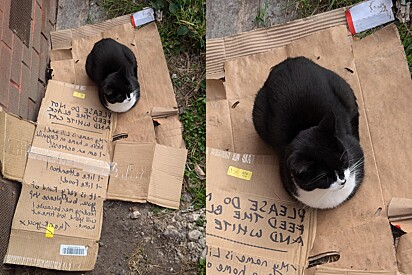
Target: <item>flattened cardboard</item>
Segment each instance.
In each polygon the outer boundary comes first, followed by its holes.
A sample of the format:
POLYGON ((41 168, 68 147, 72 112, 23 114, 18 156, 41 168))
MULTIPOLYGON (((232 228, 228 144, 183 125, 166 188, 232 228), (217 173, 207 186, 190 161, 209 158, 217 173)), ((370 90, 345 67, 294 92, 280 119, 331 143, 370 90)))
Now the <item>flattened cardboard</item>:
MULTIPOLYGON (((223 39, 222 48, 216 48, 210 53, 215 57, 208 66, 214 66, 219 62, 224 62, 224 70, 217 69, 207 76, 207 146, 238 153, 261 154, 271 154, 272 150, 263 143, 254 131, 251 112, 255 95, 269 74, 269 69, 289 56, 304 55, 319 64, 334 71, 344 78, 352 87, 358 100, 360 116, 360 134, 361 144, 365 154, 365 177, 362 185, 353 199, 336 209, 318 211, 316 238, 310 255, 314 256, 337 251, 341 257, 337 262, 325 264, 326 267, 347 268, 359 270, 384 270, 392 272, 397 270, 392 237, 386 213, 386 205, 392 197, 407 193, 408 164, 410 160, 409 146, 412 129, 405 115, 410 111, 406 106, 410 100, 411 83, 403 50, 395 27, 391 25, 362 40, 353 42, 346 26, 342 24, 310 35, 298 34, 303 38, 295 40, 291 43, 284 41, 285 46, 275 48, 277 44, 270 45, 271 37, 262 36, 262 39, 254 39, 254 33, 247 33, 223 39), (229 44, 225 41, 234 41, 243 46, 243 37, 249 46, 243 49, 238 48, 234 57, 229 58, 225 52, 228 48, 233 50, 235 46, 229 44), (387 71, 397 71, 388 77, 387 71), (395 164, 402 160, 400 168, 395 164), (395 114, 396 124, 393 118, 390 114, 395 114), (226 130, 219 126, 230 126, 226 130), (390 134, 387 139, 384 132, 390 134)), ((282 186, 278 176, 270 177, 272 171, 263 171, 261 178, 270 178, 272 184, 282 186)), ((305 274, 314 274, 315 268, 305 270, 305 274)), ((220 183, 217 187, 226 190, 225 183, 220 183)), ((267 192, 275 199, 278 194, 267 192)), ((234 187, 231 193, 239 191, 234 187)), ((209 161, 208 165, 216 166, 209 161)), ((271 29, 263 31, 271 33, 271 29)))
POLYGON ((8 250, 4 262, 12 264, 29 265, 45 268, 68 270, 89 270, 93 269, 97 256, 103 213, 103 203, 105 199, 110 168, 109 137, 111 137, 114 115, 98 103, 96 87, 79 86, 50 80, 39 113, 38 122, 23 179, 23 186, 13 221, 8 250), (70 255, 79 253, 73 246, 86 251, 84 256, 70 255), (66 246, 70 246, 70 252, 60 252, 66 246))
MULTIPOLYGON (((157 29, 154 23, 135 31, 130 24, 130 18, 124 16, 100 24, 84 26, 75 30, 65 30, 52 33, 53 50, 50 54, 53 73, 40 109, 37 128, 29 151, 22 191, 13 222, 11 236, 5 263, 35 266, 44 268, 75 271, 93 269, 96 261, 103 216, 103 201, 113 194, 111 198, 135 201, 148 201, 168 208, 179 208, 180 196, 187 151, 184 147, 181 131, 181 125, 177 115, 177 105, 157 29), (102 106, 98 98, 97 88, 87 76, 84 67, 86 58, 95 43, 104 37, 111 37, 128 46, 135 52, 138 61, 141 98, 136 108, 125 114, 114 114, 102 106), (153 110, 160 124, 155 131, 151 114, 153 110), (112 181, 107 194, 109 173, 113 167, 112 181), (113 134, 127 139, 112 142, 113 134), (114 154, 115 162, 109 163, 114 154), (136 193, 130 194, 134 189, 136 193)), ((4 124, 0 124, 1 130, 5 130, 4 124)))
POLYGON ((128 112, 117 115, 116 125, 114 135, 123 136, 121 140, 114 142, 114 157, 113 161, 120 170, 111 175, 108 189, 107 198, 133 201, 138 202, 146 202, 150 196, 150 202, 159 202, 163 207, 178 208, 180 201, 180 195, 186 158, 182 157, 186 152, 182 136, 182 127, 178 117, 177 106, 160 39, 155 22, 135 30, 129 21, 118 24, 99 25, 99 33, 85 26, 66 34, 67 40, 63 38, 64 32, 58 39, 59 50, 52 50, 51 66, 53 70, 53 79, 72 82, 81 85, 95 85, 87 76, 84 67, 85 61, 95 42, 103 38, 110 37, 127 46, 134 52, 138 65, 138 75, 141 96, 135 108, 128 112), (159 181, 148 179, 135 179, 131 187, 127 187, 130 177, 129 173, 136 173, 121 170, 144 166, 143 170, 150 174, 151 168, 157 167, 158 163, 151 163, 147 161, 162 161, 162 158, 153 158, 154 148, 161 150, 159 145, 169 146, 171 150, 163 150, 165 163, 173 163, 177 161, 172 171, 180 171, 180 175, 170 172, 169 181, 158 186, 159 181), (148 150, 152 152, 150 157, 139 159, 139 155, 147 156, 148 150), (166 197, 157 188, 169 190, 166 197), (153 119, 157 120, 161 124, 154 129, 153 119), (155 184, 157 187, 142 186, 142 184, 155 184), (156 192, 148 193, 149 188, 155 188, 156 192), (72 46, 71 56, 66 50, 72 46), (171 199, 170 194, 176 196, 171 199))
POLYGON ((253 274, 253 272, 261 272, 265 274, 283 272, 288 269, 289 274, 301 274, 307 265, 308 254, 312 247, 316 229, 316 210, 308 209, 302 205, 290 199, 281 186, 272 184, 272 179, 278 177, 276 159, 272 156, 258 156, 247 154, 240 154, 214 149, 207 149, 207 169, 214 173, 207 173, 207 187, 206 206, 207 222, 206 232, 208 249, 207 260, 207 274, 216 274, 223 271, 236 270, 245 274, 253 274))
POLYGON ((8 113, 4 112, 0 107, 0 149, 1 171, 2 174, 5 178, 17 181, 22 182, 27 159, 27 153, 33 138, 35 128, 35 124, 8 113))
POLYGON ((412 125, 409 119, 412 115, 410 104, 412 100, 412 84, 404 50, 399 38, 398 32, 395 25, 392 24, 353 44, 353 51, 356 63, 356 67, 359 77, 373 149, 385 204, 387 206, 392 197, 405 198, 412 198, 412 191, 409 180, 410 174, 410 165, 412 158, 412 125), (372 73, 374 77, 370 77, 372 73))
POLYGON ((116 144, 113 160, 116 165, 114 171, 111 176, 110 184, 108 190, 108 195, 113 199, 138 202, 150 202, 162 206, 177 209, 179 208, 179 201, 175 201, 180 195, 181 189, 176 187, 175 182, 182 182, 183 178, 184 168, 180 164, 186 162, 186 152, 183 150, 154 143, 120 142, 116 144))

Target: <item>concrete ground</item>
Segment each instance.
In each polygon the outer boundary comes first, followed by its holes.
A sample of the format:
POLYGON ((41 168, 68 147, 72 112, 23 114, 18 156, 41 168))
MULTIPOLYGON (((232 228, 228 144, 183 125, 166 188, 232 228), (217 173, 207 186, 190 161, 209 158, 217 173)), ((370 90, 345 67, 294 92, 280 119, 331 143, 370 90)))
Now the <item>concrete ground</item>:
POLYGON ((234 0, 206 0, 206 25, 206 39, 217 38, 233 35, 238 33, 252 30, 259 27, 267 27, 272 25, 285 23, 294 19, 296 19, 296 14, 289 11, 292 10, 292 0, 276 0, 272 1, 264 0, 242 0, 238 1, 234 0))

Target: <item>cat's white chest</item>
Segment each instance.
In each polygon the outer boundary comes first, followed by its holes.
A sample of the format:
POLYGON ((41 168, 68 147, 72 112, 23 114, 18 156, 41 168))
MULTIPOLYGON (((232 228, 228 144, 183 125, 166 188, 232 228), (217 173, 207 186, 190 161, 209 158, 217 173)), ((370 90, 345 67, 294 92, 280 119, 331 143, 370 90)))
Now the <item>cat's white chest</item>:
POLYGON ((126 98, 123 102, 119 103, 114 103, 107 102, 107 108, 112 111, 120 113, 129 111, 136 103, 137 99, 136 93, 134 91, 129 98, 126 98))
POLYGON ((299 186, 297 190, 298 195, 296 197, 298 200, 307 205, 314 208, 325 209, 335 208, 346 200, 353 192, 356 186, 356 177, 355 173, 350 173, 348 169, 345 172, 346 183, 341 188, 338 182, 333 183, 330 188, 326 189, 315 189, 311 191, 307 191, 299 188, 299 186))

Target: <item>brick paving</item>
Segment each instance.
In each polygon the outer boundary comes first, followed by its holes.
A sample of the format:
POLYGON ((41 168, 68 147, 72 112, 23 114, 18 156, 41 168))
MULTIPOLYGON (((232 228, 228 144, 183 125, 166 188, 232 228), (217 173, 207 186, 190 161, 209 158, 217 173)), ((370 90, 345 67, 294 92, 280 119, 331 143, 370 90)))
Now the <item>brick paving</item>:
POLYGON ((32 7, 31 22, 22 22, 22 24, 30 24, 30 40, 27 47, 9 27, 10 13, 10 3, 17 0, 0 0, 0 105, 7 111, 18 115, 29 120, 36 121, 38 109, 44 94, 46 78, 46 68, 49 61, 48 53, 50 46, 50 31, 55 29, 57 5, 57 0, 31 0, 32 7))

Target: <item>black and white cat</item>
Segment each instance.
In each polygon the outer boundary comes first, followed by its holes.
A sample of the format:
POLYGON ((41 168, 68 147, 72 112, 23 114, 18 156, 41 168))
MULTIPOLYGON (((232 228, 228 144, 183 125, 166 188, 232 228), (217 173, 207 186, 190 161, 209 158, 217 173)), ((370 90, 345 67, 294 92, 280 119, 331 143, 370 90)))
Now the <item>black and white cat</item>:
POLYGON ((100 101, 105 107, 114 112, 126 112, 135 106, 140 96, 140 87, 137 78, 137 64, 136 59, 132 51, 127 47, 112 39, 103 39, 96 43, 87 58, 86 63, 86 71, 89 77, 98 85, 100 101))
POLYGON ((354 94, 349 84, 335 73, 322 67, 303 57, 288 59, 272 68, 268 78, 256 96, 253 111, 253 121, 256 131, 265 142, 273 146, 279 158, 280 166, 280 173, 283 184, 288 193, 301 202, 311 207, 323 209, 334 208, 351 198, 361 183, 364 175, 363 154, 359 141, 358 123, 359 117, 358 108, 354 94))

